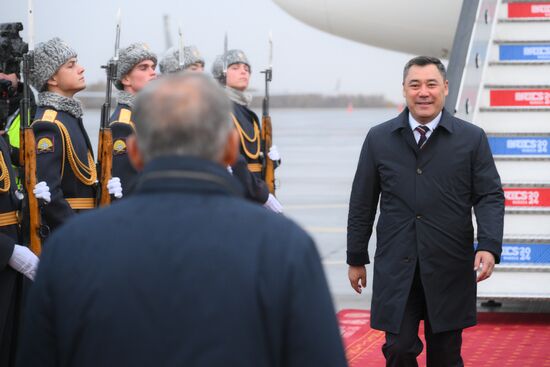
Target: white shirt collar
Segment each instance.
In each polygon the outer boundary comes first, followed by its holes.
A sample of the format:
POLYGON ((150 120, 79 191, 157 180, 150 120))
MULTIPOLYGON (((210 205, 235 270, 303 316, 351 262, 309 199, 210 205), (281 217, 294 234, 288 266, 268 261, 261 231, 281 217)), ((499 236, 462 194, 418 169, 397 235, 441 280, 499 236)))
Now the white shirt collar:
POLYGON ((412 131, 415 131, 415 128, 419 126, 419 125, 423 125, 428 127, 430 128, 430 132, 433 132, 438 125, 441 119, 442 115, 442 110, 432 121, 426 124, 421 124, 415 120, 411 113, 409 111, 409 123, 412 131))

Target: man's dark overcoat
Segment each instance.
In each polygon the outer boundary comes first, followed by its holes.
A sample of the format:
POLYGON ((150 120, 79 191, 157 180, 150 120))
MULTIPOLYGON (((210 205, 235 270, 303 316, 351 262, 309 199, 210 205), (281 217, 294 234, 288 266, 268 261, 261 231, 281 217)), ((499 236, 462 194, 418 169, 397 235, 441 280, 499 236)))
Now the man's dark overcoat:
POLYGON ((398 334, 415 269, 418 262, 426 299, 428 316, 434 332, 461 329, 476 324, 476 275, 473 269, 475 253, 472 207, 476 215, 478 250, 487 250, 494 254, 498 264, 501 253, 504 209, 504 197, 499 178, 485 133, 481 128, 452 116, 444 110, 439 124, 422 149, 418 148, 408 120, 409 110, 405 109, 398 117, 374 127, 369 131, 362 149, 351 195, 348 223, 348 247, 347 260, 349 265, 363 265, 369 263, 367 248, 379 202, 380 213, 376 229, 377 243, 375 255, 371 321, 372 327, 398 334))
POLYGON ((240 186, 223 167, 208 161, 182 157, 165 157, 151 162, 142 173, 132 196, 107 208, 77 216, 55 233, 45 245, 38 273, 30 294, 22 338, 19 366, 301 366, 345 366, 346 362, 330 295, 314 243, 304 231, 287 219, 238 197, 240 186))

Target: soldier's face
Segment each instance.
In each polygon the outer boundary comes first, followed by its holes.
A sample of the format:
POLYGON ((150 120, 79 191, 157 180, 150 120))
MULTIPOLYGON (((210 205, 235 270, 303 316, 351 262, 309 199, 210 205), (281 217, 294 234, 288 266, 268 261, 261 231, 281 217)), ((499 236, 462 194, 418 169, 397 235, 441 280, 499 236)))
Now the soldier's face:
POLYGON ((236 63, 238 64, 233 64, 229 66, 227 70, 226 83, 229 87, 242 91, 246 90, 248 88, 250 77, 250 70, 247 64, 240 63, 236 63))
POLYGON ((122 79, 122 83, 124 87, 124 90, 130 93, 135 94, 142 90, 146 86, 148 82, 156 78, 156 71, 155 73, 156 64, 151 60, 144 60, 133 67, 131 71, 122 79))
POLYGON ((403 84, 403 94, 406 99, 407 106, 415 120, 421 123, 427 123, 433 120, 442 110, 445 102, 445 98, 448 94, 448 83, 443 77, 435 65, 431 64, 424 66, 419 66, 415 65, 410 68, 403 84))
POLYGON ((86 88, 86 84, 84 74, 85 69, 80 65, 78 64, 77 59, 73 57, 66 62, 48 82, 49 88, 53 87, 55 92, 59 93, 66 96, 71 97, 76 93, 86 88))
POLYGON ((185 69, 186 71, 190 71, 203 72, 204 70, 204 66, 200 63, 195 63, 193 64, 192 64, 185 69))

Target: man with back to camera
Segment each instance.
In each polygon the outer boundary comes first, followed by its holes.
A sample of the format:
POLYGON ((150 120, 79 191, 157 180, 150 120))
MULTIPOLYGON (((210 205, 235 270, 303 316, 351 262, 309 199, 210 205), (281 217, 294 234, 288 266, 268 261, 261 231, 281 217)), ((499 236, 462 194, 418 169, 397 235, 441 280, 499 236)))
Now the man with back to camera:
POLYGON ((239 139, 229 118, 230 102, 216 83, 203 73, 186 73, 167 76, 151 83, 138 97, 134 111, 136 135, 128 140, 129 156, 138 169, 144 166, 133 195, 115 205, 80 216, 54 234, 45 249, 29 299, 18 366, 222 366, 346 366, 340 335, 322 267, 313 240, 294 223, 243 199, 240 185, 225 169, 237 159, 239 139), (255 227, 246 226, 251 217, 255 217, 255 227))
POLYGON ((372 128, 365 139, 352 188, 348 221, 347 258, 351 286, 359 293, 366 284, 366 265, 370 262, 367 250, 380 196, 380 215, 378 220, 371 314, 371 327, 386 331, 386 342, 382 348, 388 366, 417 366, 416 357, 421 353, 423 346, 418 336, 419 321, 424 320, 428 367, 463 366, 461 355, 462 329, 476 324, 476 283, 491 276, 495 263, 499 263, 502 245, 504 197, 500 181, 484 130, 452 116, 443 107, 448 91, 445 67, 436 57, 415 57, 405 65, 403 80, 403 93, 408 107, 396 118, 372 128), (471 211, 473 207, 477 222, 477 245, 475 249, 471 211))

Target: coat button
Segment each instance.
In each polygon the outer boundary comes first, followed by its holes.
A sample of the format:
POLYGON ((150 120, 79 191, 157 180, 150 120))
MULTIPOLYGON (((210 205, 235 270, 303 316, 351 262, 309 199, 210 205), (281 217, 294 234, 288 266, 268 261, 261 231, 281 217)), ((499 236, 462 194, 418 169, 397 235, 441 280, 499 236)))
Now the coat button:
POLYGON ((416 215, 416 219, 420 220, 421 218, 422 220, 422 215, 416 215))
POLYGON ((418 175, 421 175, 423 173, 422 169, 418 168, 417 169, 416 171, 418 175))
POLYGON ((402 260, 406 263, 409 263, 410 262, 410 258, 408 257, 406 257, 402 260))

